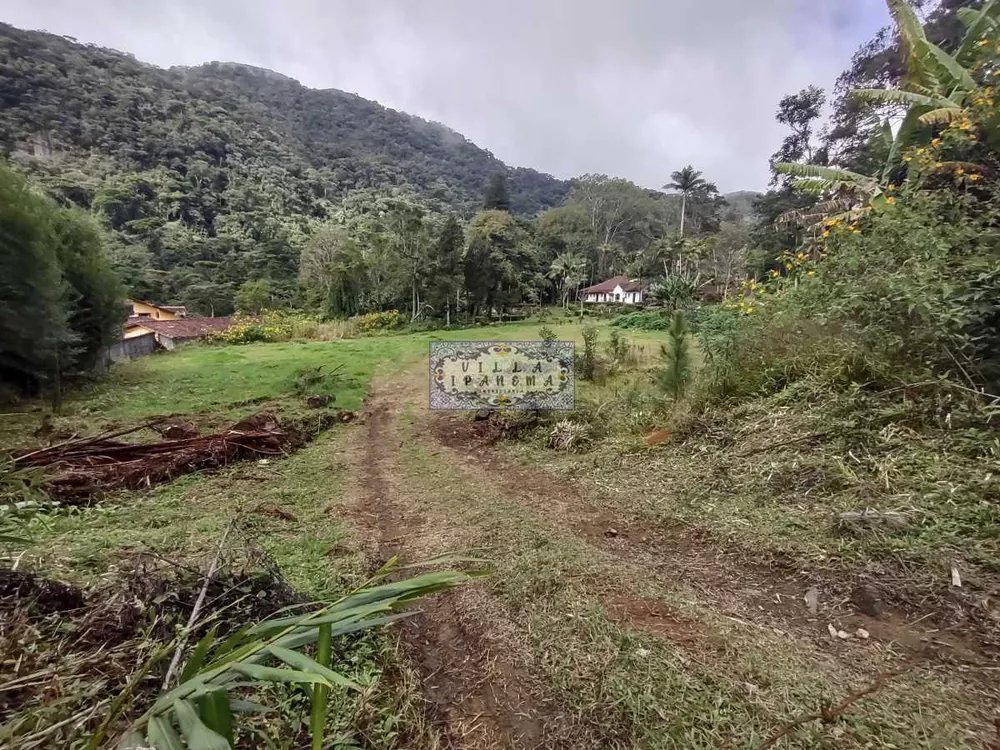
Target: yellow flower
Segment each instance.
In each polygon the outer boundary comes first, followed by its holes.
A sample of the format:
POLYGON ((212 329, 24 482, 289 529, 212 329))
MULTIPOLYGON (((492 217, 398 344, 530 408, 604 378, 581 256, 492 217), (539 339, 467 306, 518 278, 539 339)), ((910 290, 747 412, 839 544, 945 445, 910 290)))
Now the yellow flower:
POLYGON ((886 203, 890 205, 894 204, 895 202, 895 198, 891 196, 890 196, 886 198, 886 203))
POLYGON ((968 180, 973 181, 977 181, 981 179, 981 175, 977 173, 973 173, 968 176, 968 180))
POLYGON ((828 230, 824 230, 821 235, 822 238, 828 238, 830 235, 830 231, 828 230))
POLYGON ((977 41, 977 46, 979 47, 983 47, 987 46, 988 42, 988 40, 984 39, 977 41))
POLYGON ((813 276, 815 275, 815 271, 814 270, 810 270, 808 271, 807 272, 807 276, 813 276))
POLYGON ((959 176, 965 174, 965 169, 960 167, 955 170, 955 174, 959 176))
POLYGON ((780 274, 778 270, 773 269, 769 271, 769 275, 773 278, 777 278, 780 274))
POLYGON ((903 157, 903 161, 908 163, 908 162, 912 161, 912 156, 908 155, 904 155, 903 157))
POLYGON ((933 139, 932 138, 931 145, 935 147, 939 146, 941 142, 941 138, 937 137, 933 139))

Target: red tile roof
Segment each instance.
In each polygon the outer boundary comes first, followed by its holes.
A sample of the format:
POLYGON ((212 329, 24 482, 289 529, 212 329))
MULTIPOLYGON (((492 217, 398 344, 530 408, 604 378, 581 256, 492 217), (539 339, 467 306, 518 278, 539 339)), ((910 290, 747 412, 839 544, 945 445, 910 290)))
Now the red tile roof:
POLYGON ((620 285, 623 291, 628 292, 641 291, 644 287, 642 283, 635 280, 631 280, 625 276, 617 276, 593 286, 583 289, 583 293, 611 293, 620 285))
POLYGON ((126 324, 126 328, 142 327, 175 340, 200 338, 210 333, 224 330, 232 324, 231 316, 221 316, 219 317, 190 317, 173 320, 161 320, 133 317, 126 324))

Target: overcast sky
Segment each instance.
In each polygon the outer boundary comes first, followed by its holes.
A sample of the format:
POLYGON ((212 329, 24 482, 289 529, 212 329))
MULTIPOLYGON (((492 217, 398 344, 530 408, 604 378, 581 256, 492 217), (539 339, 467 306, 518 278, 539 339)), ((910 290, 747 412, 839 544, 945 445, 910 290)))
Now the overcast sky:
POLYGON ((829 89, 857 47, 888 21, 883 0, 509 0, 505 3, 469 0, 3 0, 0 19, 23 28, 41 29, 133 53, 139 59, 164 66, 220 60, 255 64, 289 75, 312 87, 342 89, 450 126, 513 166, 529 166, 564 178, 589 172, 623 176, 650 187, 660 187, 673 171, 691 162, 725 191, 765 188, 768 176, 767 160, 785 133, 772 117, 779 98, 812 83, 829 89))

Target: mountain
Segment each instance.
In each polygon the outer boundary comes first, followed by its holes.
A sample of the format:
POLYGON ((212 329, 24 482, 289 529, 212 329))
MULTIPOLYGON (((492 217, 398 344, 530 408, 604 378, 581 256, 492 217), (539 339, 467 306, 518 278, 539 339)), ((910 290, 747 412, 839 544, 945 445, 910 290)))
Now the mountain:
POLYGON ((467 215, 477 209, 489 178, 497 171, 509 172, 514 213, 532 214, 557 204, 567 192, 564 182, 530 169, 510 169, 490 153, 445 126, 387 108, 359 96, 332 89, 314 91, 276 72, 241 64, 216 62, 194 67, 159 68, 135 60, 131 55, 41 32, 24 31, 0 23, 0 142, 8 155, 21 151, 48 158, 92 156, 109 157, 124 170, 135 171, 160 167, 184 173, 186 164, 197 159, 220 165, 233 161, 243 164, 255 159, 300 180, 308 174, 312 191, 336 198, 354 189, 410 186, 467 215))
POLYGON ((164 69, 137 61, 132 55, 42 32, 26 31, 0 23, 0 151, 59 199, 91 209, 113 233, 112 252, 127 276, 131 265, 143 278, 131 291, 191 304, 182 291, 192 285, 233 284, 252 276, 294 276, 298 247, 316 224, 336 215, 345 196, 391 192, 419 202, 432 212, 470 215, 480 208, 486 184, 497 171, 508 175, 513 213, 528 216, 558 204, 568 191, 567 183, 529 169, 513 169, 457 132, 340 90, 312 90, 279 73, 240 64, 219 63, 164 69))
POLYGON ((743 222, 753 221, 756 215, 755 202, 763 195, 759 192, 743 190, 725 194, 726 206, 722 212, 723 219, 730 221, 743 222))

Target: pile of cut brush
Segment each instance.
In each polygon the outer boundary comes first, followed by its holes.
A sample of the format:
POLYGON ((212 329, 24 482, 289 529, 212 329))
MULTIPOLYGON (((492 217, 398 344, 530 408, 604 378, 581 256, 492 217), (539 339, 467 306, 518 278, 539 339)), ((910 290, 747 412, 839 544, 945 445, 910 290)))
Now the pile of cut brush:
POLYGON ((237 423, 224 432, 208 435, 196 435, 147 443, 128 443, 115 439, 147 428, 156 429, 163 423, 158 420, 127 429, 86 438, 80 438, 13 456, 17 468, 40 468, 46 471, 45 489, 55 499, 68 504, 83 504, 109 491, 144 488, 195 471, 222 467, 236 461, 284 454, 305 444, 306 438, 299 429, 276 418, 273 414, 262 412, 237 423))

